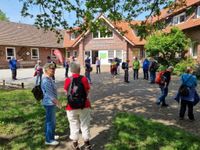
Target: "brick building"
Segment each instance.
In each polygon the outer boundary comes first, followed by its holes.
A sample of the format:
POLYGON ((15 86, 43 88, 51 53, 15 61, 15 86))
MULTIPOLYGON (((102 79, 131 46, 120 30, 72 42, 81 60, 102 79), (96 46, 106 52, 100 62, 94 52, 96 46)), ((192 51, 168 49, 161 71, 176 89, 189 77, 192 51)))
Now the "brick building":
POLYGON ((63 55, 64 57, 65 55, 65 50, 63 46, 63 40, 59 43, 57 43, 57 39, 56 34, 50 31, 45 32, 41 29, 37 29, 37 28, 31 25, 17 23, 0 21, 0 68, 8 68, 8 60, 13 56, 15 56, 17 60, 18 59, 23 59, 23 61, 19 62, 20 67, 33 67, 38 59, 42 60, 42 64, 46 64, 46 57, 50 55, 52 59, 56 59, 55 54, 54 56, 53 52, 55 49, 59 49, 63 55))

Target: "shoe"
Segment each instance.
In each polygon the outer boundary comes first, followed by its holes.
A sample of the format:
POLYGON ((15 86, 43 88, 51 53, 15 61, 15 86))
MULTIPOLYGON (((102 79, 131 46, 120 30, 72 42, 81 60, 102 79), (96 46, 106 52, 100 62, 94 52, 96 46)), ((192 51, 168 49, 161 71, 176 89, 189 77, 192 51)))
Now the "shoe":
POLYGON ((163 104, 160 106, 164 107, 168 107, 170 105, 166 104, 163 104))
POLYGON ((92 150, 92 147, 89 141, 85 141, 87 142, 84 142, 84 150, 92 150))
POLYGON ((50 145, 55 146, 59 144, 59 142, 54 140, 55 141, 49 142, 45 142, 46 145, 50 145))
POLYGON ((193 119, 189 119, 191 123, 192 122, 195 121, 194 117, 193 119))
POLYGON ((78 143, 79 142, 73 142, 71 146, 72 150, 80 150, 78 143))
POLYGON ((56 140, 57 140, 61 137, 59 135, 55 135, 54 138, 56 140))

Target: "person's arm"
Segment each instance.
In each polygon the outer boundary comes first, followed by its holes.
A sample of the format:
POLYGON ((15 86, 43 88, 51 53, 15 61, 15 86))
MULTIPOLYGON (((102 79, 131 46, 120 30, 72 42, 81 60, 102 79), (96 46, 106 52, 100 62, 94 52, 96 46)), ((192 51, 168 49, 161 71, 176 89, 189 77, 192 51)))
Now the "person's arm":
POLYGON ((23 59, 19 59, 17 60, 18 62, 23 61, 23 59))
POLYGON ((67 93, 69 86, 71 81, 70 78, 68 78, 65 80, 64 87, 64 91, 67 93))

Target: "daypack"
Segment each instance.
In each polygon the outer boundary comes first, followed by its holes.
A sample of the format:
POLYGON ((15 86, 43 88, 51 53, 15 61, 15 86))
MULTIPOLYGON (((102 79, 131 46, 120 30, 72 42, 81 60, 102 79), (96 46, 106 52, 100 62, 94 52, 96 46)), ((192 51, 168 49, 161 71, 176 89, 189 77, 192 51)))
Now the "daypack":
POLYGON ((80 76, 77 78, 71 78, 71 82, 69 87, 68 89, 67 100, 69 105, 74 109, 81 109, 79 108, 83 109, 85 106, 85 104, 87 97, 86 91, 85 91, 83 83, 81 81, 83 77, 84 76, 80 76))
POLYGON ((163 75, 166 71, 162 71, 158 72, 156 76, 155 83, 160 84, 164 84, 165 83, 165 79, 163 75))
POLYGON ((32 89, 31 93, 32 91, 34 98, 38 101, 42 100, 43 98, 43 91, 42 93, 41 85, 37 85, 32 89))
POLYGON ((126 63, 124 61, 122 64, 122 69, 126 69, 125 68, 126 63))

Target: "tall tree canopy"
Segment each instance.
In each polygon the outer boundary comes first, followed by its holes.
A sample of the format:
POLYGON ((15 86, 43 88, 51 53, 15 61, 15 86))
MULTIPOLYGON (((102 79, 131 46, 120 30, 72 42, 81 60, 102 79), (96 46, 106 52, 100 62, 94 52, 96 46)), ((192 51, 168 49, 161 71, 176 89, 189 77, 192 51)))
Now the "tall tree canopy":
POLYGON ((176 28, 172 28, 170 33, 160 32, 158 32, 152 35, 147 38, 147 44, 146 42, 145 47, 147 54, 147 55, 156 57, 161 64, 164 65, 174 65, 178 62, 179 58, 176 56, 183 58, 186 53, 190 43, 190 38, 189 40, 186 36, 180 29, 176 28))
POLYGON ((8 21, 10 19, 7 18, 5 13, 0 10, 0 21, 8 21))
MULTIPOLYGON (((160 8, 169 7, 173 10, 180 6, 180 5, 184 5, 186 0, 178 0, 174 3, 175 0, 19 0, 23 3, 23 7, 21 12, 24 17, 28 16, 36 18, 35 23, 38 27, 41 27, 50 30, 56 31, 55 28, 60 28, 69 29, 74 26, 81 27, 82 30, 85 30, 89 28, 94 31, 99 24, 95 19, 98 15, 103 14, 110 20, 115 22, 121 20, 130 21, 135 19, 139 15, 146 12, 147 14, 146 19, 148 19, 153 16, 156 16, 160 14, 160 8), (70 26, 68 23, 66 16, 70 16, 72 12, 76 17, 74 24, 70 26), (34 16, 30 11, 32 6, 36 7, 41 11, 34 16)), ((142 24, 143 27, 140 25, 138 34, 145 36, 143 32, 148 33, 151 28, 147 27, 146 20, 142 24)))

